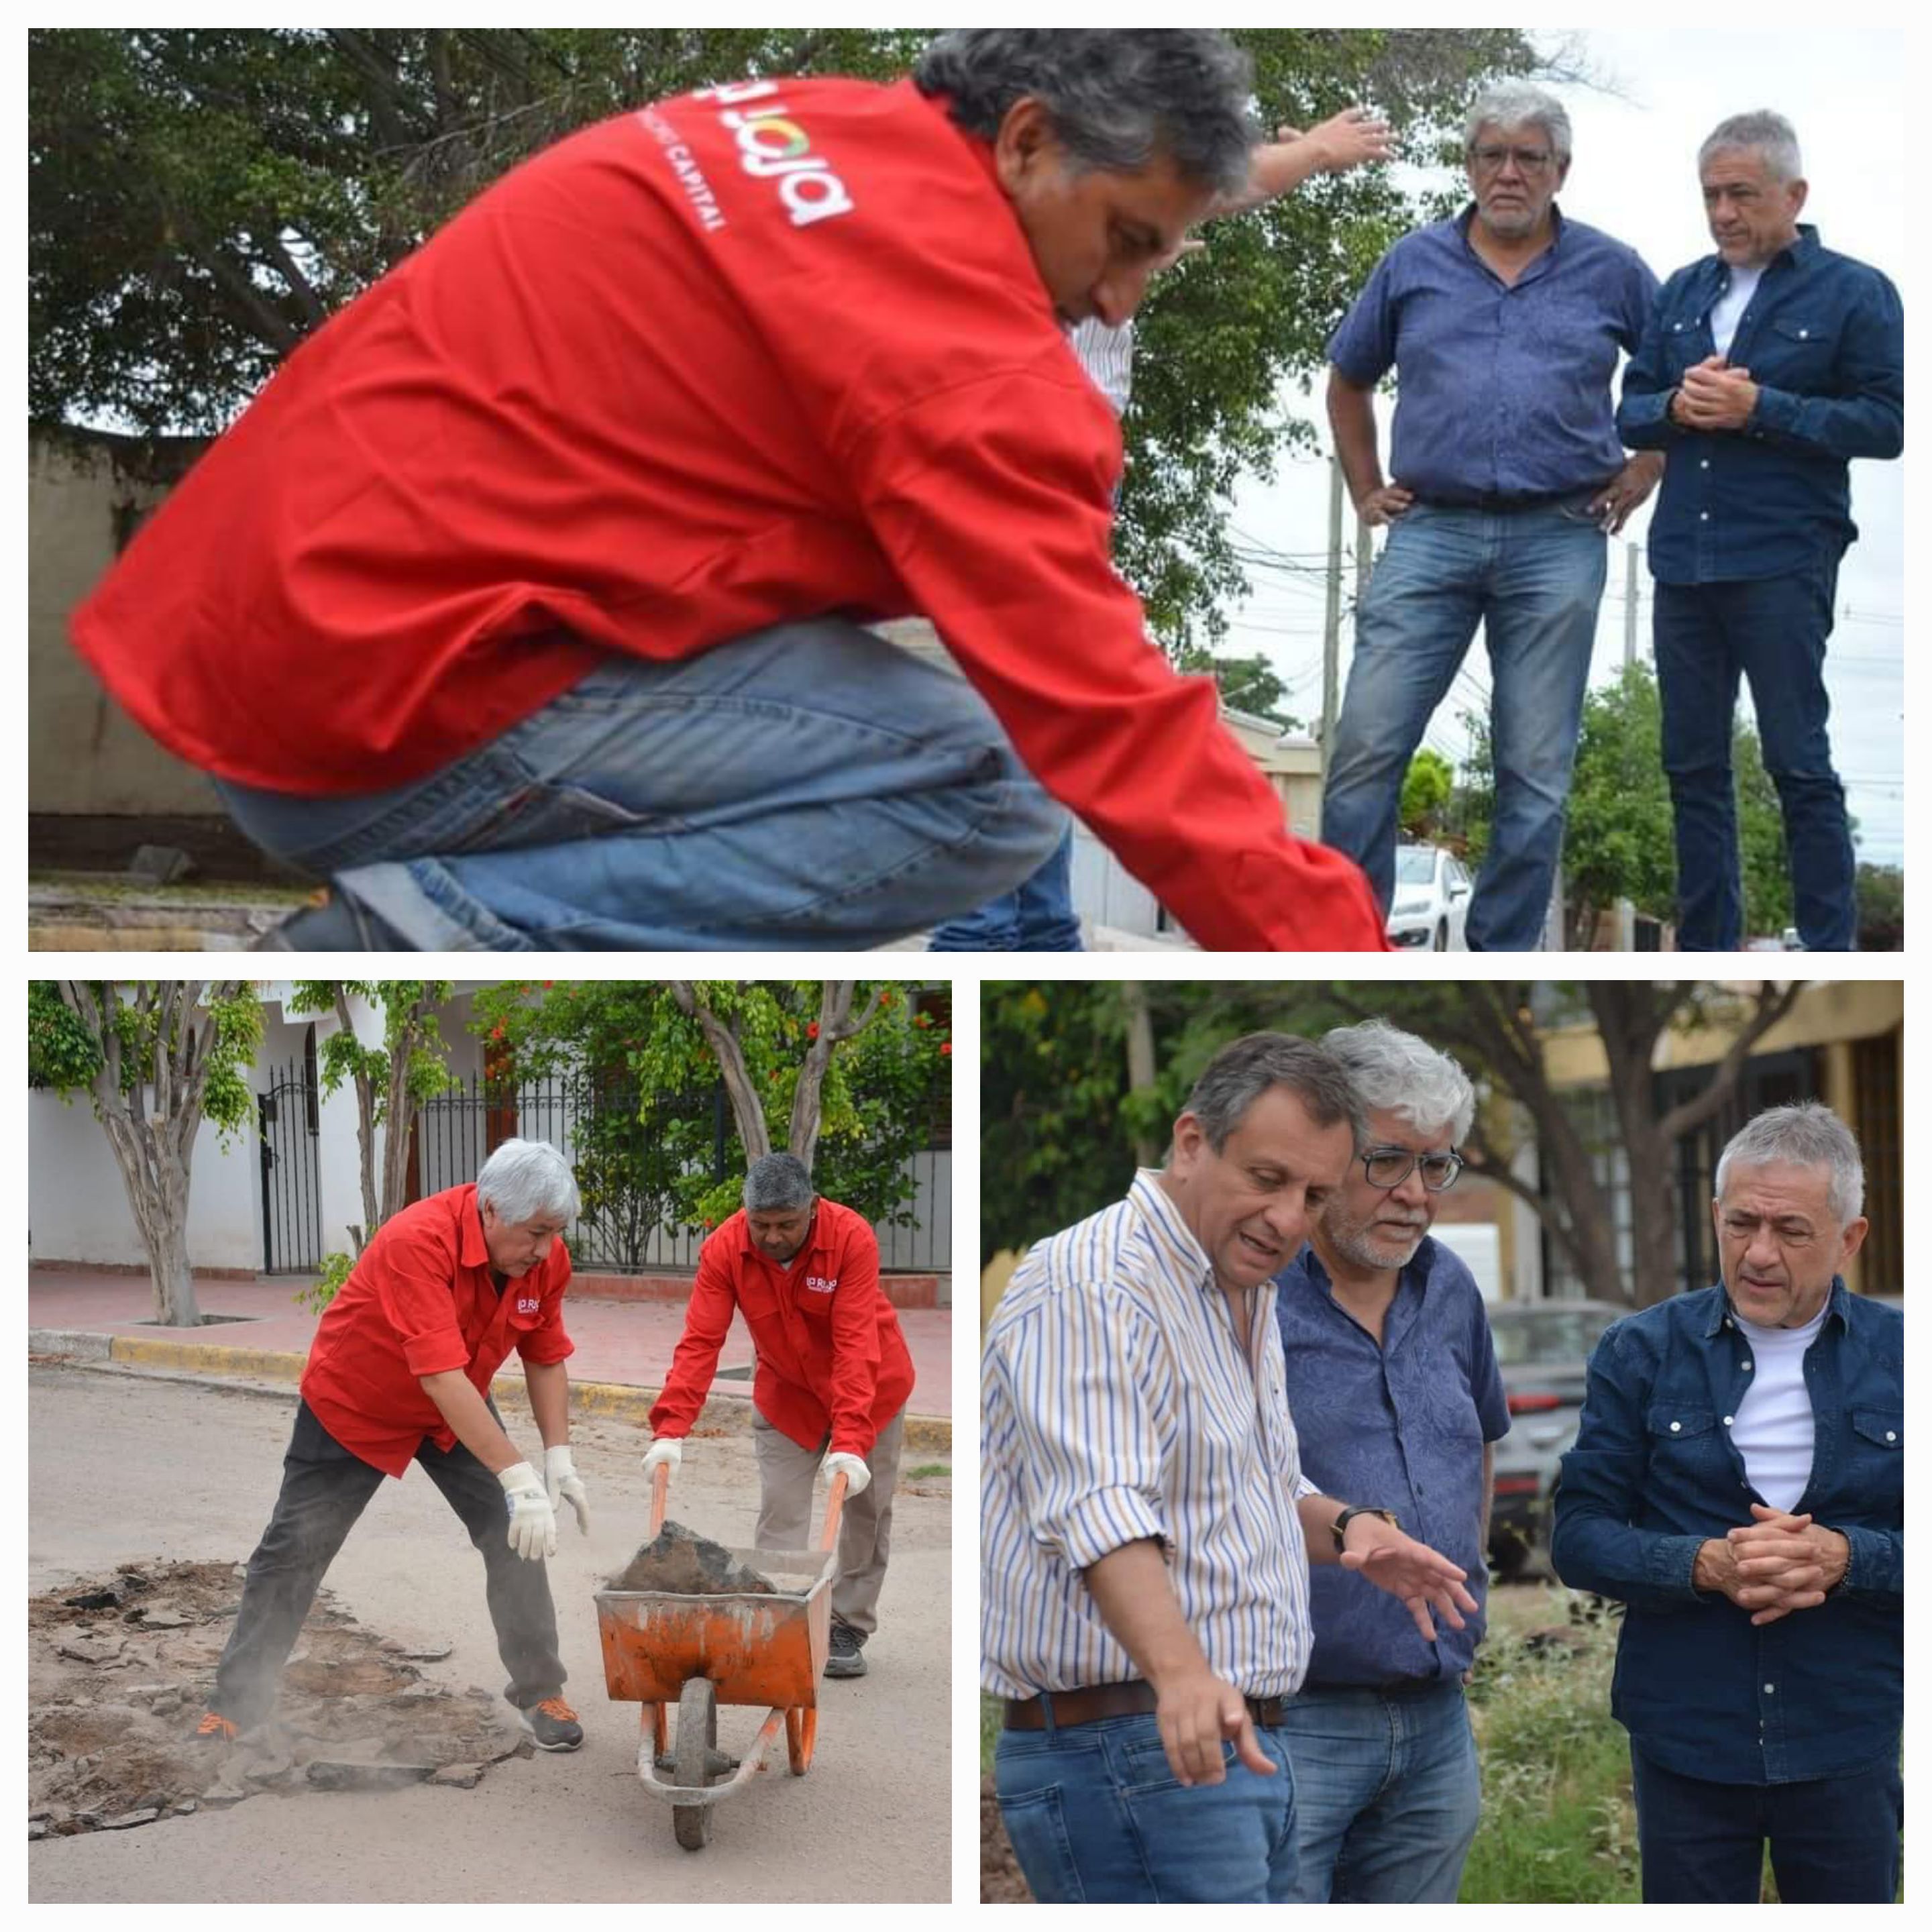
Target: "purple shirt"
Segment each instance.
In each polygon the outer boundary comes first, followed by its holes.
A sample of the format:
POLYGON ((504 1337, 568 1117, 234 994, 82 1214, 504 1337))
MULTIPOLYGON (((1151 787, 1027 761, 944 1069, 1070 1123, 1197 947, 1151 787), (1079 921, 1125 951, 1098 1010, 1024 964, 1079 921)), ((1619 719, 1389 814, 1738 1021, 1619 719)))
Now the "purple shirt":
POLYGON ((1633 249, 1553 208, 1554 240, 1512 284, 1506 284, 1475 253, 1467 237, 1474 210, 1406 236, 1382 259, 1328 346, 1330 361, 1348 382, 1370 388, 1393 368, 1397 377, 1390 478, 1426 501, 1469 503, 1488 496, 1552 495, 1594 489, 1616 475, 1626 460, 1615 424, 1611 387, 1622 352, 1636 350, 1656 301, 1658 280, 1633 249))

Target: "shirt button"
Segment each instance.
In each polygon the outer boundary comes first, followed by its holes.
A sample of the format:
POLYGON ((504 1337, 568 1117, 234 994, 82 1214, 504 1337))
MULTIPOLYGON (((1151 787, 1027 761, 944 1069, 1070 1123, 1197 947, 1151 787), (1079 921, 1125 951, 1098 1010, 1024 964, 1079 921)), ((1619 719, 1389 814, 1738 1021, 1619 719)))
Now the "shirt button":
POLYGON ((1895 1432, 1887 1430, 1886 1433, 1885 1439, 1888 1442, 1894 1442, 1897 1438, 1895 1432))
MULTIPOLYGON (((1708 459, 1700 460, 1700 466, 1701 470, 1707 471, 1712 467, 1708 459)), ((1730 1325, 1727 1322, 1726 1326, 1730 1325)))
POLYGON ((1798 333, 1800 340, 1808 339, 1808 329, 1801 328, 1798 333))
POLYGON ((1763 1686, 1764 1692, 1767 1694, 1773 1694, 1774 1691, 1774 1685, 1768 1682, 1763 1686))
POLYGON ((1723 1418, 1724 1426, 1727 1427, 1733 1426, 1734 1423, 1734 1417, 1727 1415, 1723 1418))
POLYGON ((1741 1364, 1742 1369, 1747 1371, 1751 1370, 1752 1365, 1749 1360, 1745 1360, 1741 1364))
POLYGON ((1700 512, 1700 521, 1709 521, 1710 513, 1706 511, 1700 512))
POLYGON ((1678 1432, 1681 1430, 1682 1426, 1680 1422, 1673 1420, 1670 1425, 1671 1432, 1678 1432))

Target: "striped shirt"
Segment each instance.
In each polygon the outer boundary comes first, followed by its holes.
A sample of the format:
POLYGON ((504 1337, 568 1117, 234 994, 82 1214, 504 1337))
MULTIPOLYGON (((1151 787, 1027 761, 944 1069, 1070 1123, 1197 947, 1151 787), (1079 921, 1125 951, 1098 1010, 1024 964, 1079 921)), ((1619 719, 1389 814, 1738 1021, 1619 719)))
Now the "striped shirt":
POLYGON ((1013 1276, 987 1333, 982 1381, 982 1684, 1010 1698, 1135 1678, 1141 1672, 1097 1612, 1080 1573, 1114 1550, 1141 1538, 1163 1541, 1178 1604, 1215 1673, 1250 1696, 1283 1696, 1300 1684, 1312 1643, 1306 1552, 1293 1498, 1307 1493, 1286 1400, 1271 1281, 1252 1291, 1250 1334, 1239 1340, 1208 1257, 1151 1170, 1141 1172, 1126 1200, 1034 1246, 1013 1276))
POLYGON ((1069 341, 1084 371, 1101 392, 1117 416, 1124 416, 1130 402, 1134 338, 1132 321, 1114 327, 1091 319, 1078 325, 1070 332, 1069 341))

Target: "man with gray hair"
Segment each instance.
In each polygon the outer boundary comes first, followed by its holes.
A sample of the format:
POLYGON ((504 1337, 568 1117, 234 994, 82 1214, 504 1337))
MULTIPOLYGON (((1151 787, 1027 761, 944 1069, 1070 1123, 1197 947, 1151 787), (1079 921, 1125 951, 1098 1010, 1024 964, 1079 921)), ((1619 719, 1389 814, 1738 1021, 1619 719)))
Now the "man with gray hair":
POLYGON ((1611 1708, 1629 1732, 1646 1902, 1755 1902, 1766 1845, 1784 1903, 1892 1903, 1899 1874, 1903 1664, 1903 1324, 1900 1314, 1849 1292, 1840 1272, 1864 1240, 1862 1162, 1853 1136, 1829 1109, 1814 1102, 1760 1113, 1728 1144, 1718 1165, 1713 1208, 1720 1285, 1666 1300, 1608 1328, 1592 1356, 1579 1437, 1562 1461, 1550 1556, 1564 1582, 1626 1603, 1611 1708))
POLYGON ((1783 116, 1763 111, 1731 117, 1712 132, 1698 155, 1704 204, 1717 252, 1672 275, 1625 380, 1618 424, 1630 446, 1669 454, 1669 470, 1649 536, 1664 752, 1676 818, 1680 950, 1736 952, 1746 936, 1731 754, 1738 686, 1748 680, 1766 765, 1780 797, 1799 940, 1807 950, 1853 950, 1857 940, 1856 862, 1841 784, 1832 766, 1823 663, 1834 622, 1838 566, 1858 532, 1850 515, 1850 461, 1898 458, 1903 448, 1903 310, 1898 291, 1878 270, 1822 247, 1816 229, 1798 220, 1808 197, 1796 134, 1783 116))
POLYGON ((1322 1043, 1346 1072, 1366 1124, 1345 1180, 1316 1217, 1307 1244, 1276 1280, 1288 1401, 1296 1421, 1304 1474, 1322 1490, 1384 1513, 1468 1572, 1476 1610, 1461 1623, 1426 1632, 1345 1569, 1311 1574, 1313 1646, 1306 1676, 1284 1713, 1295 1770, 1300 1867, 1294 1898, 1303 1902, 1454 1903, 1480 1812, 1480 1774, 1463 1691, 1484 1627, 1487 1532, 1495 1442, 1508 1431, 1509 1412, 1480 1292, 1466 1263, 1428 1232, 1463 1165, 1460 1150, 1476 1104, 1472 1084, 1454 1059, 1384 1021, 1332 1030, 1322 1043))
POLYGON ((476 1180, 408 1205, 378 1228, 320 1322, 300 1385, 300 1400, 272 1520, 250 1561, 241 1605, 218 1669, 213 1697, 199 1735, 226 1744, 268 1716, 280 1672, 330 1562, 382 1480, 419 1463, 457 1514, 483 1560, 489 1611, 509 1682, 505 1691, 539 1749, 574 1750, 584 1732, 568 1702, 544 1559, 555 1554, 556 1508, 568 1502, 587 1535, 588 1501, 568 1448, 568 1338, 561 1310, 572 1268, 561 1234, 580 1205, 570 1166, 549 1144, 508 1139, 490 1154, 476 1180), (491 1379, 513 1349, 518 1354, 545 1458, 541 1476, 508 1435, 489 1394, 491 1379))
POLYGON ((805 1163, 788 1152, 755 1158, 748 1168, 741 1208, 704 1242, 683 1329, 664 1388, 648 1418, 656 1438, 642 1463, 647 1478, 658 1466, 680 1466, 682 1442, 702 1411, 734 1315, 742 1316, 755 1352, 752 1432, 760 1481, 760 1507, 754 1540, 761 1548, 801 1549, 809 1546, 813 1481, 819 1471, 848 1478, 832 1600, 828 1677, 864 1676, 866 1644, 878 1628, 877 1607, 889 1560, 892 1504, 914 1369, 893 1307, 880 1282, 878 1237, 858 1212, 818 1196, 805 1163))
POLYGON ((1334 1059, 1310 1042, 1261 1033, 1225 1046, 1202 1074, 1176 1123, 1166 1168, 1140 1172, 1124 1202, 1036 1245, 1014 1274, 987 1331, 982 1383, 981 1566, 983 1688, 1006 1701, 995 1773, 1000 1810, 1023 1872, 1041 1902, 1281 1901, 1295 1896, 1297 1773, 1283 1713, 1310 1656, 1310 1567, 1341 1565, 1387 1592, 1423 1636, 1475 1609, 1461 1567, 1406 1534, 1380 1510, 1318 1492, 1304 1477, 1274 1325, 1274 1276, 1343 1180, 1356 1136, 1353 1094, 1334 1059))
POLYGON ((1112 566, 1110 500, 1122 461, 1119 430, 1066 346, 1065 325, 1131 316, 1154 268, 1250 171, 1252 63, 1216 30, 1004 29, 941 33, 898 84, 760 75, 628 111, 562 141, 495 182, 299 349, 145 526, 74 622, 81 652, 146 730, 206 772, 245 835, 335 886, 273 942, 286 950, 865 950, 963 914, 1031 875, 1077 814, 1205 946, 1225 950, 1381 950, 1380 922, 1355 867, 1292 836, 1279 797, 1220 720, 1213 681, 1179 677, 1147 638, 1138 600, 1112 566), (868 626, 922 614, 938 628, 964 679, 896 648, 868 626))
POLYGON ((1528 951, 1540 946, 1552 893, 1606 562, 1606 544, 1656 486, 1660 459, 1626 457, 1613 423, 1611 387, 1620 350, 1635 350, 1648 320, 1657 283, 1633 249, 1563 214, 1554 200, 1571 166, 1570 124, 1561 103, 1543 90, 1513 82, 1484 94, 1468 116, 1464 151, 1473 200, 1457 217, 1408 235, 1384 256, 1331 341, 1328 407, 1338 459, 1361 518, 1390 532, 1357 617, 1355 652, 1327 765, 1322 836, 1364 866, 1385 912, 1393 894, 1400 794, 1411 760, 1482 626, 1492 668, 1491 731, 1496 793, 1493 834, 1466 921, 1472 950, 1528 951), (1392 369, 1398 378, 1389 482, 1381 468, 1372 392, 1392 369))

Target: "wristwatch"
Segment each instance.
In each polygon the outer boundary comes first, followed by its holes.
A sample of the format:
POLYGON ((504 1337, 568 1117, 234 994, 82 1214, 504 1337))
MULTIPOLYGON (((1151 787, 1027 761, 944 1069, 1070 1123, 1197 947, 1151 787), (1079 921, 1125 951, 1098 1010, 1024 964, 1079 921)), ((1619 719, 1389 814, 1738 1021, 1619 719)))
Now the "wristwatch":
POLYGON ((1331 1531, 1337 1552, 1344 1550, 1346 1527, 1354 1517, 1366 1516, 1378 1516, 1399 1530, 1400 1526, 1399 1520, 1395 1513, 1388 1509, 1360 1506, 1348 1506, 1344 1508, 1331 1524, 1331 1531))

